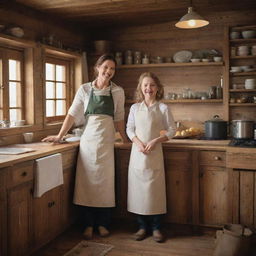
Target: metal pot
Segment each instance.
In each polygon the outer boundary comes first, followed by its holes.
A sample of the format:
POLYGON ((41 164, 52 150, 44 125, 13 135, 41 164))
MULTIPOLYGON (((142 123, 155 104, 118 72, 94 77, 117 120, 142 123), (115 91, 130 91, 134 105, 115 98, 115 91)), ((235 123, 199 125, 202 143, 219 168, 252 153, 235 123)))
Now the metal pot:
POLYGON ((231 124, 232 137, 236 139, 253 139, 254 137, 254 121, 246 120, 233 120, 232 119, 231 124))
POLYGON ((212 120, 207 120, 205 123, 205 135, 206 139, 213 140, 222 140, 227 139, 227 121, 220 119, 218 115, 215 115, 212 120))

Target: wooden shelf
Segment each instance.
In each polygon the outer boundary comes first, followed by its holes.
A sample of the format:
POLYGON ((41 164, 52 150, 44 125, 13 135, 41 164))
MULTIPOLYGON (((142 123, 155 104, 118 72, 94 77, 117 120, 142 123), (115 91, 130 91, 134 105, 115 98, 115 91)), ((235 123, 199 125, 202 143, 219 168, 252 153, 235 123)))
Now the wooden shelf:
POLYGON ((248 92, 248 93, 252 92, 256 92, 256 89, 231 89, 228 91, 236 93, 236 92, 240 93, 238 92, 248 92))
MULTIPOLYGON (((256 59, 256 55, 251 56, 253 55, 250 55, 246 56, 231 56, 231 59, 256 59)), ((256 40, 255 41, 256 43, 256 40)))
POLYGON ((247 43, 256 43, 256 38, 251 38, 253 39, 234 39, 230 40, 230 43, 242 44, 247 43))
POLYGON ((233 103, 229 104, 229 106, 234 107, 256 107, 256 103, 233 103))
POLYGON ((225 63, 221 62, 200 62, 194 63, 190 62, 188 63, 169 63, 151 64, 141 64, 125 65, 121 65, 116 67, 119 69, 124 69, 141 68, 152 68, 161 67, 159 68, 166 67, 188 67, 205 66, 221 66, 225 63))
POLYGON ((256 72, 243 72, 231 73, 231 72, 229 73, 233 76, 255 76, 256 74, 256 72))
MULTIPOLYGON (((181 99, 177 100, 162 100, 161 102, 168 104, 172 104, 187 103, 223 103, 223 100, 221 99, 208 99, 204 100, 198 99, 181 99)), ((128 104, 132 104, 137 102, 134 100, 126 100, 127 105, 128 104)))
POLYGON ((249 25, 247 26, 242 26, 232 27, 232 30, 230 31, 238 31, 249 30, 253 29, 251 30, 256 29, 256 26, 254 25, 249 25))

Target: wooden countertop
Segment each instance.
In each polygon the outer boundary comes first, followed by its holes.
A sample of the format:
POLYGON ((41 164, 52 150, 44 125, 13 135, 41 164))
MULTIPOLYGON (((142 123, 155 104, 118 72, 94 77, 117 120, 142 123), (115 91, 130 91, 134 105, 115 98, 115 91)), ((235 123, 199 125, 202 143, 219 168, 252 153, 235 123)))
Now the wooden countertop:
MULTIPOLYGON (((0 154, 0 168, 1 168, 13 165, 13 164, 38 158, 43 157, 47 155, 56 153, 68 150, 79 146, 79 142, 66 143, 62 144, 56 144, 40 142, 35 143, 27 144, 13 144, 6 147, 22 147, 31 148, 35 150, 35 151, 27 153, 16 155, 6 155, 0 154)), ((214 150, 220 150, 225 151, 228 153, 239 153, 243 152, 243 154, 256 154, 256 148, 250 148, 232 147, 228 146, 230 140, 207 140, 185 139, 172 139, 162 144, 166 148, 182 148, 191 149, 214 150)), ((125 143, 127 144, 119 143, 115 143, 115 148, 120 149, 130 149, 132 144, 133 143, 125 143)))
POLYGON ((60 144, 56 144, 41 142, 37 142, 39 143, 21 144, 14 144, 6 146, 4 147, 12 147, 27 148, 31 148, 35 150, 36 151, 15 155, 8 155, 0 154, 0 168, 6 167, 21 162, 31 160, 38 158, 43 157, 47 155, 56 153, 68 150, 79 146, 79 142, 66 143, 60 144))

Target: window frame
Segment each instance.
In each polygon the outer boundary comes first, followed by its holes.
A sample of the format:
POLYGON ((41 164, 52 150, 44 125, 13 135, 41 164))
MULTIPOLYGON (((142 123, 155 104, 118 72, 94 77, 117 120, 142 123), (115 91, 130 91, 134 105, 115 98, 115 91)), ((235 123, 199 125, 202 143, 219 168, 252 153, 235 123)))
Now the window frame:
MULTIPOLYGON (((47 54, 45 58, 44 65, 44 116, 45 122, 48 126, 48 124, 53 124, 63 122, 71 103, 71 98, 73 89, 72 76, 73 64, 73 60, 68 58, 62 58, 60 57, 47 54), (65 91, 66 95, 65 99, 66 103, 66 112, 64 115, 47 117, 46 114, 46 68, 45 70, 46 63, 48 63, 56 65, 60 65, 65 66, 66 70, 65 74, 66 80, 65 78, 66 89, 65 91)), ((55 97, 53 100, 57 100, 55 97)))

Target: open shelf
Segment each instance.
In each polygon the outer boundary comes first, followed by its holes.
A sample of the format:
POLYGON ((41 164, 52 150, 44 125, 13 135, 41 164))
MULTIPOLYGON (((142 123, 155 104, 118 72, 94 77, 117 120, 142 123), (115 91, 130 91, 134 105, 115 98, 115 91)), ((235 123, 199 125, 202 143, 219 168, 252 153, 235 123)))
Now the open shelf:
POLYGON ((117 66, 118 69, 123 69, 140 68, 152 68, 161 67, 159 68, 166 67, 188 67, 205 66, 222 66, 223 64, 223 62, 198 62, 194 63, 191 62, 187 63, 168 63, 150 64, 141 64, 123 65, 117 66))
POLYGON ((252 76, 256 75, 256 72, 241 72, 231 73, 230 71, 230 75, 235 76, 252 76))
POLYGON ((239 44, 246 43, 256 43, 256 38, 251 38, 253 39, 234 39, 230 40, 231 43, 235 43, 239 44))
POLYGON ((230 104, 229 105, 229 106, 234 107, 255 107, 256 105, 256 103, 232 103, 230 104))
POLYGON ((256 59, 256 55, 248 55, 246 56, 231 56, 231 59, 256 59))
MULTIPOLYGON (((223 100, 221 99, 208 99, 204 100, 198 99, 181 99, 177 100, 162 100, 161 102, 168 104, 172 104, 187 103, 223 103, 223 100)), ((134 100, 126 100, 127 105, 128 104, 132 104, 137 102, 134 100)))
POLYGON ((256 92, 256 89, 231 89, 228 91, 233 92, 239 92, 237 93, 242 92, 246 92, 244 93, 249 92, 256 92))

